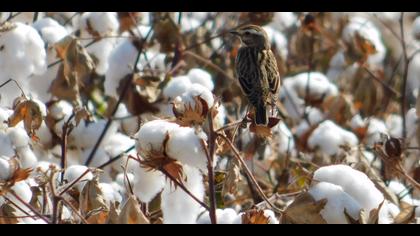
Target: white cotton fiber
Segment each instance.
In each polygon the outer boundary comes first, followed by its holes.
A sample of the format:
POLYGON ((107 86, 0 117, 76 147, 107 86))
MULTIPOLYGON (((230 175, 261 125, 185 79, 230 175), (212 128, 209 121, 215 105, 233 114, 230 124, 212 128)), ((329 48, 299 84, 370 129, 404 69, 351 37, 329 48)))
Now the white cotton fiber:
POLYGON ((162 145, 167 133, 180 126, 177 125, 177 124, 162 120, 154 120, 146 123, 141 127, 137 135, 136 149, 140 154, 144 155, 148 152, 153 150, 158 151, 163 151, 162 145))
POLYGON ((355 170, 348 166, 344 165, 331 165, 329 166, 322 167, 315 171, 313 178, 313 183, 322 182, 326 182, 334 184, 341 186, 344 191, 351 196, 360 204, 362 208, 369 212, 373 209, 377 208, 384 198, 381 192, 377 189, 372 181, 363 173, 359 171, 355 170))
MULTIPOLYGON (((217 224, 233 224, 235 220, 239 217, 237 212, 234 209, 230 208, 227 208, 223 209, 216 209, 216 214, 217 224)), ((197 221, 197 224, 211 224, 210 216, 208 210, 201 215, 197 221)))
POLYGON ((213 82, 211 74, 204 70, 199 68, 193 68, 188 72, 188 76, 192 84, 200 84, 205 87, 209 90, 212 91, 214 88, 214 82, 213 82))
POLYGON ((333 184, 326 182, 320 182, 311 187, 308 192, 316 201, 318 201, 325 198, 327 201, 326 205, 320 213, 324 220, 329 224, 346 224, 347 222, 346 218, 344 214, 344 210, 354 219, 358 219, 361 208, 360 204, 348 194, 344 192, 341 186, 333 184))
POLYGON ((308 146, 313 149, 313 148, 318 147, 325 153, 329 155, 333 155, 337 153, 340 149, 340 145, 344 145, 346 144, 352 147, 356 146, 358 144, 358 140, 356 136, 352 133, 344 129, 337 125, 333 122, 329 120, 326 120, 319 125, 313 132, 310 136, 308 140, 308 146))
POLYGON ((167 153, 170 157, 190 166, 197 168, 203 171, 207 171, 207 157, 204 149, 202 145, 200 140, 206 141, 207 139, 206 134, 203 132, 196 134, 195 128, 187 127, 177 127, 170 132, 170 138, 167 144, 167 153))
POLYGON ((181 95, 185 92, 190 88, 192 84, 188 76, 182 75, 184 76, 181 76, 173 77, 167 84, 163 90, 163 95, 170 100, 176 98, 176 97, 181 95))
MULTIPOLYGON (((197 218, 200 212, 200 205, 180 188, 179 187, 175 189, 168 179, 162 193, 161 200, 161 207, 163 215, 163 224, 192 224, 196 223, 197 218)), ((204 195, 204 188, 202 176, 199 170, 195 168, 184 165, 183 168, 186 177, 185 186, 192 194, 200 200, 203 201, 204 195)))
MULTIPOLYGON (((81 165, 73 165, 69 167, 68 167, 66 171, 65 170, 64 178, 67 182, 68 183, 73 183, 71 182, 77 179, 87 170, 88 170, 88 167, 81 165)), ((86 181, 92 180, 93 178, 93 174, 89 171, 87 174, 82 177, 78 183, 74 185, 79 191, 83 191, 82 190, 86 183, 86 181)))

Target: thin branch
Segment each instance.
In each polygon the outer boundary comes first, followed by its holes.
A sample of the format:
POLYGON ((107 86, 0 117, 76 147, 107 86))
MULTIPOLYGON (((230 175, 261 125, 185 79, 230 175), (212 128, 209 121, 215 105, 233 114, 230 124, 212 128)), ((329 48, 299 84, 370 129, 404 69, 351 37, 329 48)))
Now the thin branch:
POLYGON ((48 224, 50 223, 47 218, 40 213, 32 206, 26 202, 18 195, 13 191, 10 191, 11 194, 19 201, 28 208, 36 215, 41 219, 47 223, 48 224))
POLYGON ((402 46, 404 63, 403 77, 402 78, 403 80, 401 88, 401 98, 400 102, 401 110, 401 116, 403 120, 403 125, 402 123, 403 129, 403 138, 406 138, 407 134, 406 123, 406 112, 407 108, 406 99, 406 92, 408 73, 409 60, 408 58, 406 44, 405 42, 403 18, 404 18, 404 12, 402 12, 401 15, 399 22, 400 23, 400 27, 401 39, 400 41, 402 46))
POLYGON ((27 97, 24 91, 17 81, 11 78, 9 79, 0 85, 0 89, 1 88, 10 82, 13 81, 20 90, 22 94, 26 99, 27 97))
POLYGON ((102 169, 107 166, 114 162, 122 157, 123 157, 123 155, 129 152, 135 148, 135 145, 134 145, 130 147, 118 155, 112 158, 106 162, 96 168, 101 169, 102 169))
POLYGON ((58 196, 62 196, 65 193, 70 189, 77 183, 87 174, 91 171, 88 168, 86 171, 81 174, 78 178, 74 180, 68 185, 67 185, 65 189, 58 194, 58 196))
POLYGON ((240 155, 239 152, 230 140, 225 136, 224 135, 218 134, 218 136, 222 138, 228 143, 232 150, 234 154, 234 155, 241 164, 246 173, 255 186, 257 190, 261 196, 269 205, 272 209, 278 213, 283 213, 283 211, 272 204, 267 197, 261 188, 244 161, 240 155))
POLYGON ((181 183, 174 177, 168 172, 163 168, 162 168, 158 170, 161 171, 166 176, 174 183, 179 187, 192 198, 203 207, 208 211, 210 211, 210 209, 205 203, 200 200, 193 194, 181 183))

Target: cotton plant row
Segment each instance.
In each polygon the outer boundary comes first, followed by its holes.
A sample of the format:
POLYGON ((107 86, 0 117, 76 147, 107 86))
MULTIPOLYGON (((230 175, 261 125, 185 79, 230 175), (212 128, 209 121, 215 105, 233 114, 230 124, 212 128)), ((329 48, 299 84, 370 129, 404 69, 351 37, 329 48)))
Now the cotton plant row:
MULTIPOLYGON (((234 181, 229 187, 238 190, 223 190, 224 197, 250 194, 245 181, 256 188, 245 168, 251 169, 254 177, 267 187, 267 181, 282 190, 284 184, 298 188, 300 193, 291 198, 282 196, 275 208, 267 199, 252 208, 232 204, 214 210, 216 221, 221 224, 244 223, 356 223, 394 223, 402 219, 404 207, 413 206, 414 217, 418 217, 418 193, 405 194, 400 201, 383 194, 386 188, 392 197, 410 191, 404 181, 393 179, 385 188, 379 188, 367 170, 382 168, 385 164, 375 158, 375 149, 383 140, 383 136, 402 137, 402 118, 399 113, 383 117, 368 116, 351 102, 353 95, 345 94, 346 86, 357 77, 362 69, 382 68, 387 52, 381 33, 375 22, 364 15, 350 15, 339 37, 344 47, 331 56, 328 68, 282 75, 282 86, 278 94, 286 115, 267 131, 253 130, 245 110, 241 111, 223 100, 220 95, 220 75, 216 75, 211 66, 188 66, 184 70, 171 63, 167 47, 157 35, 155 41, 150 40, 141 48, 141 38, 151 37, 149 33, 156 30, 154 15, 146 12, 138 22, 133 23, 137 16, 123 19, 123 14, 112 12, 85 12, 74 16, 69 13, 42 14, 36 22, 24 24, 19 22, 7 23, 1 26, 0 41, 3 48, 0 53, 1 83, 12 78, 20 87, 11 82, 1 88, 0 137, 2 144, 0 163, 1 192, 0 204, 9 208, 2 213, 18 217, 35 214, 37 209, 52 213, 55 197, 61 200, 62 222, 103 223, 150 223, 151 213, 143 210, 149 205, 156 208, 156 199, 160 198, 161 223, 210 223, 214 220, 210 209, 209 174, 225 173, 224 182, 234 181), (155 110, 137 115, 129 102, 124 101, 116 107, 111 117, 92 113, 101 101, 83 85, 78 88, 76 101, 51 95, 51 84, 61 73, 68 84, 79 75, 96 77, 103 85, 103 96, 118 101, 124 78, 141 78, 129 86, 132 91, 146 97, 155 110), (42 118, 40 123, 25 121, 27 113, 22 113, 22 122, 11 122, 19 113, 17 108, 20 100, 35 102, 36 118, 42 118), (73 64, 68 52, 85 61, 83 68, 73 64), (31 189, 51 191, 46 202, 42 202, 42 196, 31 189), (238 153, 223 139, 214 135, 224 136, 241 148, 238 153), (62 162, 62 136, 66 136, 66 160, 62 162), (365 158, 371 167, 364 169, 354 163, 362 163, 365 158), (76 47, 72 52, 64 43, 67 39, 76 47), (325 164, 317 159, 322 154, 330 166, 320 167, 325 164), (213 141, 215 156, 209 157, 209 150, 213 141), (150 76, 158 86, 153 87, 145 78, 150 76), (234 163, 238 156, 244 157, 244 163, 234 163), (306 204, 316 207, 314 212, 311 208, 299 209, 306 204), (288 169, 292 169, 280 174, 275 168, 288 169), (242 124, 231 125, 235 119, 242 120, 242 124), (88 99, 86 107, 80 107, 83 100, 88 99), (334 164, 332 160, 341 160, 344 164, 334 164), (305 166, 315 162, 321 166, 305 166), (74 206, 81 207, 76 214, 74 206), (235 166, 245 172, 240 174, 235 166), (301 175, 310 180, 302 181, 301 175), (107 165, 101 170, 94 168, 107 165), (212 158, 212 167, 207 163, 212 158)), ((284 62, 294 52, 292 34, 306 25, 293 13, 274 13, 269 24, 263 25, 277 56, 284 62)), ((182 14, 179 33, 188 34, 202 27, 210 31, 221 28, 228 17, 223 15, 212 22, 200 24, 215 14, 201 13, 182 14)), ((418 147, 418 108, 411 108, 405 116, 407 135, 411 147, 418 147)), ((414 56, 409 69, 408 89, 411 95, 416 96, 416 64, 418 56, 414 56)), ((53 223, 54 219, 21 217, 13 223, 53 223)), ((217 38, 208 44, 216 52, 228 41, 217 38)), ((403 164, 409 169, 416 164, 414 150, 403 164)), ((412 25, 413 37, 418 38, 417 22, 417 18, 412 25)))

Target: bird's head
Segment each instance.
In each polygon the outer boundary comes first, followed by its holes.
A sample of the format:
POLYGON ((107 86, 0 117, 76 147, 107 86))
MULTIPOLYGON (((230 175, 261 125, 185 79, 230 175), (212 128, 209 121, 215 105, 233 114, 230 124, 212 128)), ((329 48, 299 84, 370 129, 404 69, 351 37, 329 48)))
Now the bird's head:
POLYGON ((242 44, 247 47, 256 47, 265 49, 269 49, 270 47, 270 42, 269 42, 267 34, 263 28, 259 26, 255 25, 247 25, 239 28, 235 30, 230 31, 231 34, 238 36, 241 40, 242 44))

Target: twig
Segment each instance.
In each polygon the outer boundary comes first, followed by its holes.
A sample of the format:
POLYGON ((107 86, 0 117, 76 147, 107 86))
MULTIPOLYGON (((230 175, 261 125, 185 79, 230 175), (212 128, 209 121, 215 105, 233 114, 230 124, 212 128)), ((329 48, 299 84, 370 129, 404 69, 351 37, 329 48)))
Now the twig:
POLYGON ((74 208, 74 206, 65 199, 61 197, 60 196, 61 201, 75 213, 80 219, 84 224, 89 224, 86 219, 82 216, 76 208, 74 208))
POLYGON ((0 89, 1 88, 10 82, 13 81, 20 90, 22 94, 25 98, 27 98, 26 93, 25 95, 24 91, 17 81, 11 78, 9 79, 0 85, 0 89))
MULTIPOLYGON (((87 166, 90 164, 98 148, 106 134, 109 128, 113 121, 112 119, 108 119, 108 120, 102 132, 90 154, 85 164, 87 166)), ((113 117, 117 111, 119 106, 123 100, 129 87, 130 87, 132 80, 131 78, 130 80, 126 81, 126 82, 119 96, 119 98, 117 102, 111 115, 111 117, 113 117)), ((143 40, 141 42, 139 52, 138 51, 137 57, 134 63, 133 70, 133 74, 136 70, 136 68, 143 50, 144 46, 153 29, 151 27, 149 31, 143 40)))
POLYGON ((66 187, 65 189, 58 194, 58 196, 61 196, 70 189, 78 182, 87 174, 91 171, 88 168, 86 171, 81 174, 78 178, 74 180, 67 186, 66 187))
POLYGON ((361 67, 367 72, 368 72, 371 77, 369 78, 372 78, 379 83, 387 90, 393 94, 398 98, 402 97, 401 96, 400 93, 391 87, 383 81, 380 79, 364 65, 364 66, 361 67))
POLYGON ((218 136, 222 138, 228 143, 232 150, 234 154, 234 155, 241 164, 245 171, 245 172, 248 176, 255 186, 257 190, 261 196, 269 205, 272 209, 278 213, 283 213, 283 211, 272 204, 267 197, 261 188, 244 161, 240 155, 239 152, 230 140, 225 136, 224 135, 218 134, 218 136))
POLYGON ((10 192, 14 197, 28 208, 36 215, 41 219, 47 223, 48 224, 50 223, 47 218, 37 211, 34 207, 27 203, 18 195, 13 191, 10 191, 10 192))
POLYGON ((400 23, 401 39, 400 41, 402 46, 403 52, 404 65, 403 76, 403 82, 401 88, 401 98, 400 102, 401 108, 401 116, 403 120, 403 125, 402 123, 403 129, 403 138, 405 139, 407 135, 406 122, 406 112, 407 108, 406 99, 406 92, 408 73, 408 69, 409 63, 406 46, 404 32, 404 27, 403 22, 404 12, 402 12, 401 15, 399 22, 400 23))
POLYGON ((191 197, 198 203, 208 211, 210 212, 210 208, 203 202, 200 200, 193 194, 181 183, 174 177, 163 168, 160 168, 159 171, 160 171, 179 187, 186 193, 191 197))
POLYGON ((33 21, 33 23, 37 21, 39 14, 39 12, 34 12, 33 21))
POLYGON ((61 184, 63 183, 65 171, 67 167, 67 140, 68 136, 71 132, 73 128, 69 126, 71 120, 75 115, 75 113, 73 112, 68 119, 64 124, 62 129, 61 152, 61 163, 60 163, 62 171, 61 174, 61 184))
POLYGON ((205 148, 207 159, 208 177, 210 206, 209 216, 212 224, 217 224, 216 211, 216 196, 215 192, 214 173, 213 164, 215 152, 216 144, 215 144, 217 136, 217 135, 214 130, 213 119, 213 115, 214 105, 210 110, 208 114, 209 132, 209 137, 208 148, 209 146, 208 150, 207 147, 204 142, 203 144, 204 149, 205 148))
POLYGON ((106 162, 96 168, 101 169, 102 169, 112 163, 121 158, 122 156, 135 148, 135 145, 134 145, 130 147, 118 155, 112 158, 106 162))

